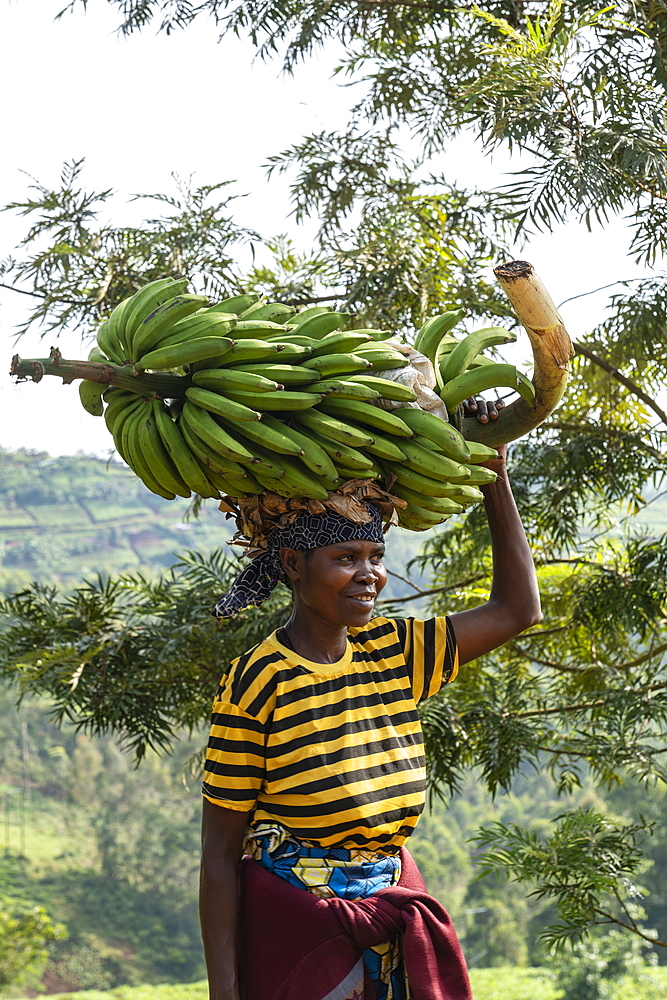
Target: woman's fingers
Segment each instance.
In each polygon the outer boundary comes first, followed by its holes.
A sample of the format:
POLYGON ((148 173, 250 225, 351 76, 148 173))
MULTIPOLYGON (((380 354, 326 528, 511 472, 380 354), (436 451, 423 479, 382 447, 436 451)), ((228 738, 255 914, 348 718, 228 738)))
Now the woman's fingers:
POLYGON ((498 418, 499 411, 503 409, 505 405, 503 399, 491 400, 486 400, 481 397, 468 397, 463 404, 465 415, 476 415, 478 421, 483 424, 498 418))

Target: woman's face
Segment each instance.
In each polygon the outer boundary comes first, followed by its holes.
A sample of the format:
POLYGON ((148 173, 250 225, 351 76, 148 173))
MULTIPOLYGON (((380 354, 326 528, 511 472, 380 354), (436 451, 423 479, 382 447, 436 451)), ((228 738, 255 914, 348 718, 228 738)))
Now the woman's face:
POLYGON ((284 568, 293 585, 296 605, 302 604, 312 613, 333 625, 358 627, 364 625, 372 618, 375 601, 386 584, 387 572, 383 564, 384 544, 370 541, 347 541, 305 552, 288 549, 281 549, 284 568))

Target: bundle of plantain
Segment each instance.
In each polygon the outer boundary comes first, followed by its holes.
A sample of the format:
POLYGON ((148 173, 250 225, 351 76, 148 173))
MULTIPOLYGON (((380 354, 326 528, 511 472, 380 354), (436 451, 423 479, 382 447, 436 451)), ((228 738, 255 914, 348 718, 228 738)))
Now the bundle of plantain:
POLYGON ((104 418, 119 454, 150 490, 164 498, 199 496, 236 498, 263 493, 323 499, 350 480, 376 479, 408 505, 399 514, 400 525, 415 531, 426 530, 483 499, 479 486, 495 480, 495 473, 480 464, 497 456, 494 449, 465 439, 453 422, 462 401, 488 388, 512 387, 533 405, 534 385, 512 365, 499 364, 482 354, 488 348, 517 339, 512 332, 494 326, 457 338, 450 334, 466 313, 460 308, 429 319, 416 336, 415 346, 434 366, 438 392, 451 416, 450 422, 417 406, 415 392, 390 375, 411 363, 389 330, 349 329, 350 315, 320 306, 296 310, 287 304, 266 302, 255 295, 237 295, 209 307, 206 297, 186 293, 187 279, 160 279, 147 285, 119 304, 100 328, 88 361, 102 365, 110 384, 84 379, 80 384, 80 399, 87 412, 104 418), (396 405, 390 410, 374 404, 388 399, 396 405))

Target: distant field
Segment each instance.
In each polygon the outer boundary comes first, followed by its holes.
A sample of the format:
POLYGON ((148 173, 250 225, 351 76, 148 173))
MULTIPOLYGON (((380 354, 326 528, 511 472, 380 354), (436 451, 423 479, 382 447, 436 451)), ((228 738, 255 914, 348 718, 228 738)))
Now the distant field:
MULTIPOLYGON (((547 970, 527 968, 490 968, 470 971, 474 1000, 558 1000, 562 993, 555 989, 551 976, 547 970)), ((207 1000, 208 992, 205 981, 199 983, 132 987, 120 987, 107 992, 87 991, 52 996, 51 1000, 207 1000)), ((620 982, 609 1000, 662 1000, 667 994, 667 966, 647 973, 643 981, 634 980, 620 982)))

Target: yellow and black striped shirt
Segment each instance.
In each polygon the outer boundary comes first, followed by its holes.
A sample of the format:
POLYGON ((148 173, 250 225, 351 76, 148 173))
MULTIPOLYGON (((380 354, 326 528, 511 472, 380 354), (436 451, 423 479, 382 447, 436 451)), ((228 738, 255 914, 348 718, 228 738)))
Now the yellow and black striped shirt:
POLYGON ((216 695, 205 770, 204 795, 210 801, 231 810, 254 811, 252 823, 277 822, 301 839, 320 845, 396 852, 411 834, 424 805, 425 785, 423 738, 416 705, 456 677, 458 658, 452 625, 447 617, 427 620, 378 618, 361 628, 349 628, 346 653, 338 662, 327 664, 308 661, 279 641, 275 633, 233 662, 216 695))

